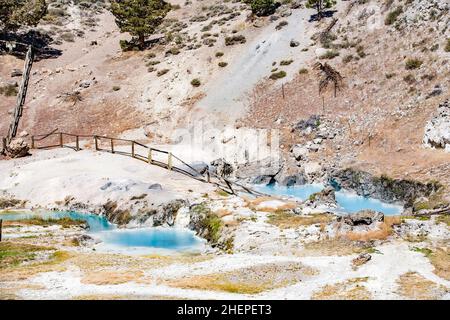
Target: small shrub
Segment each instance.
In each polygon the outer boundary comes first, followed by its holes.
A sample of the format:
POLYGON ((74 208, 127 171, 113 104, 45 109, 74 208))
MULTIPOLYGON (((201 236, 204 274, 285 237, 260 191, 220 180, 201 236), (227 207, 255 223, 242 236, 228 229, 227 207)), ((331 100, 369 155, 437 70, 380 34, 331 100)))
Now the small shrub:
POLYGON ((286 77, 286 72, 281 70, 281 71, 276 72, 271 74, 269 78, 272 80, 276 80, 286 77))
POLYGON ((181 51, 177 48, 175 47, 170 49, 166 52, 166 56, 169 55, 178 55, 180 52, 181 51))
POLYGON ((277 30, 281 30, 284 26, 288 25, 288 22, 284 20, 280 22, 279 22, 277 26, 274 28, 277 30))
POLYGON ((400 14, 402 14, 403 10, 401 6, 399 6, 394 10, 388 13, 388 14, 385 20, 385 25, 392 25, 397 19, 400 14))
POLYGON ((407 70, 411 70, 420 68, 420 67, 423 63, 424 62, 420 60, 415 58, 409 58, 411 59, 407 59, 405 63, 405 67, 407 70))
POLYGON ((65 32, 60 35, 60 37, 61 39, 67 42, 74 42, 75 40, 75 36, 70 32, 65 32))
POLYGON ((160 77, 166 74, 171 70, 168 69, 161 69, 163 70, 159 70, 157 73, 157 76, 160 77))
POLYGON ((448 41, 447 42, 444 50, 447 52, 450 52, 450 38, 446 40, 448 41))
POLYGON ((15 96, 18 94, 18 90, 16 85, 10 84, 8 84, 0 88, 0 94, 2 94, 6 96, 15 96))
POLYGON ((283 60, 280 62, 280 66, 286 66, 291 64, 291 62, 292 64, 294 60, 290 59, 291 60, 283 60))
POLYGON ((351 62, 354 58, 353 55, 349 54, 350 55, 346 55, 343 59, 343 62, 347 64, 347 63, 351 62))
POLYGON ((197 79, 194 79, 191 81, 191 85, 195 87, 199 87, 201 85, 201 81, 200 80, 196 78, 197 79))
POLYGON ((119 86, 113 86, 112 89, 114 91, 118 91, 122 88, 119 86))
POLYGON ((216 52, 215 57, 219 58, 220 57, 224 56, 224 53, 222 52, 216 52))
POLYGON ((366 55, 366 53, 364 51, 364 47, 360 45, 358 46, 357 46, 356 50, 358 55, 360 58, 364 58, 366 55))
POLYGON ((226 62, 219 62, 218 65, 219 67, 223 67, 222 68, 227 66, 229 64, 226 62))
POLYGON ((328 50, 327 52, 319 57, 319 59, 332 59, 336 57, 337 56, 339 56, 339 52, 338 52, 334 50, 328 50))
POLYGON ((302 68, 299 70, 299 74, 307 74, 308 73, 308 69, 304 68, 302 68))
POLYGON ((384 75, 387 77, 385 78, 390 79, 392 78, 397 75, 394 73, 388 73, 384 75))
POLYGON ((237 44, 242 44, 246 43, 246 39, 245 36, 239 35, 233 35, 235 36, 227 37, 225 39, 225 45, 228 46, 234 45, 237 44))

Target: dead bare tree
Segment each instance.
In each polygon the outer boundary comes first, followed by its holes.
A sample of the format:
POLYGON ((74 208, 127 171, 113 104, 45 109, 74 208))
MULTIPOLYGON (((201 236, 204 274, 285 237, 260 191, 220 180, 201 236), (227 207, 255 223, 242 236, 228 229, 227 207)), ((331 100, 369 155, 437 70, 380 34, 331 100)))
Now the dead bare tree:
POLYGON ((343 78, 339 72, 327 63, 322 64, 321 62, 317 62, 313 68, 318 71, 319 83, 319 95, 324 90, 332 83, 334 87, 334 95, 336 98, 337 90, 341 90, 343 86, 343 78))

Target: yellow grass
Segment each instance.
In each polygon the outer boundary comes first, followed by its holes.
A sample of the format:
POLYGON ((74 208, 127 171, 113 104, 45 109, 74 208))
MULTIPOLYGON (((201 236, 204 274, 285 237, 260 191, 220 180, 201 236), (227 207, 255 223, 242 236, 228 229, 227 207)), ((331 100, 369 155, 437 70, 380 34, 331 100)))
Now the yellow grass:
POLYGON ((402 223, 402 217, 385 217, 384 222, 380 224, 379 228, 375 230, 371 230, 366 232, 349 232, 345 235, 349 240, 356 241, 384 240, 393 234, 393 226, 402 223))
POLYGON ((434 270, 433 272, 440 277, 450 281, 450 252, 448 251, 448 247, 442 247, 444 248, 439 248, 433 249, 431 255, 428 256, 432 265, 434 266, 434 270))
POLYGON ((425 278, 419 274, 415 272, 409 272, 400 276, 397 282, 399 286, 397 293, 402 296, 409 299, 426 300, 435 300, 443 297, 446 293, 450 292, 448 288, 431 281, 425 278))
POLYGON ((148 279, 144 279, 144 275, 142 271, 130 270, 118 271, 111 270, 107 271, 103 270, 93 270, 85 273, 81 281, 84 284, 107 285, 114 285, 121 284, 129 282, 148 282, 148 279))
POLYGON ((330 284, 323 287, 318 291, 314 292, 311 299, 316 300, 368 300, 372 298, 371 293, 367 289, 362 283, 367 281, 369 278, 353 278, 348 280, 334 284, 330 284))
POLYGON ((360 247, 354 242, 344 237, 334 237, 336 238, 325 239, 313 242, 306 243, 304 246, 303 255, 320 256, 335 256, 333 255, 342 256, 351 255, 356 253, 360 253, 364 252, 364 248, 360 247))
POLYGON ((306 226, 316 224, 321 224, 323 229, 326 224, 327 224, 334 220, 334 215, 328 214, 314 214, 306 216, 302 216, 293 214, 289 212, 283 211, 278 211, 273 214, 269 215, 268 223, 272 224, 282 229, 295 228, 301 226, 306 226))
POLYGON ((265 291, 293 284, 308 276, 316 274, 316 270, 304 266, 299 263, 276 263, 260 265, 252 267, 240 269, 228 272, 186 277, 178 279, 165 281, 170 286, 191 289, 207 290, 246 294, 256 294, 265 291))

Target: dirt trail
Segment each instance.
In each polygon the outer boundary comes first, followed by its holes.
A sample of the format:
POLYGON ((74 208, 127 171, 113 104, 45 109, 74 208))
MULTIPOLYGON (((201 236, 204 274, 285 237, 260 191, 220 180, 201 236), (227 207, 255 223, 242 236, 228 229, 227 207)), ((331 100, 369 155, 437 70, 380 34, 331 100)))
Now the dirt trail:
POLYGON ((287 71, 288 75, 282 82, 289 81, 297 68, 310 59, 311 52, 301 52, 301 48, 309 47, 311 34, 314 28, 308 21, 313 11, 304 9, 293 11, 292 15, 282 20, 286 20, 289 24, 278 31, 273 30, 278 23, 273 23, 265 26, 251 43, 244 46, 246 50, 236 57, 229 69, 224 72, 220 77, 206 88, 206 97, 199 102, 200 118, 216 114, 222 124, 229 123, 243 115, 246 111, 248 95, 256 84, 268 76, 274 67, 271 63, 291 59, 295 60, 292 64, 282 69, 287 71), (299 47, 290 47, 291 39, 299 42, 299 47))

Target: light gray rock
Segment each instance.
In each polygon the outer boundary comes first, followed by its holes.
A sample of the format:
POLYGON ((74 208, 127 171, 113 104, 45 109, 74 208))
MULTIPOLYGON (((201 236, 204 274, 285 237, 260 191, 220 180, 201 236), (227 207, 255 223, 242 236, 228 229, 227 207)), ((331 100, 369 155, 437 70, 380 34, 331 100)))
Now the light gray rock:
POLYGON ((294 157, 297 161, 304 160, 306 160, 309 153, 309 150, 305 146, 298 144, 292 147, 291 151, 294 157))
POLYGON ((446 101, 439 105, 437 112, 427 124, 425 129, 425 133, 424 137, 423 142, 427 147, 444 149, 445 151, 450 152, 450 106, 448 101, 446 101))
POLYGON ((383 222, 384 220, 384 215, 383 213, 371 210, 362 210, 358 212, 357 213, 345 215, 338 218, 338 221, 341 221, 346 224, 350 226, 355 226, 364 225, 369 226, 378 222, 383 222))
POLYGON ((9 157, 14 158, 18 158, 27 156, 29 153, 30 148, 27 142, 22 138, 16 138, 11 141, 11 143, 7 146, 6 151, 6 153, 9 157))

